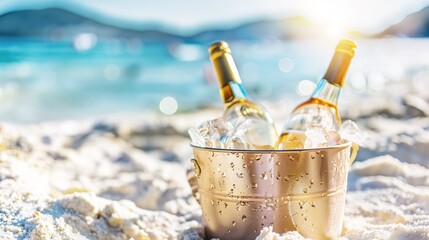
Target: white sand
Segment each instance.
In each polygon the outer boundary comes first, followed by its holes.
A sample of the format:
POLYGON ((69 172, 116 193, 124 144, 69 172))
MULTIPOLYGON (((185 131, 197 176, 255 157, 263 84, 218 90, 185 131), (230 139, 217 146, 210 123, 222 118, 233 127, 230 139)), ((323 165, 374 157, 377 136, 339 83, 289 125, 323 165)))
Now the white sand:
MULTIPOLYGON (((211 112, 204 112, 197 114, 190 114, 167 118, 135 116, 109 120, 107 124, 96 124, 92 121, 68 121, 22 125, 2 124, 3 142, 8 145, 8 150, 0 151, 0 239, 198 239, 202 238, 201 210, 192 196, 185 174, 191 155, 186 129, 218 114, 211 112)), ((388 119, 377 113, 371 113, 372 118, 361 118, 357 123, 370 130, 368 134, 374 138, 359 154, 360 161, 352 166, 349 177, 343 239, 359 240, 374 239, 429 239, 429 118, 417 112, 418 116, 411 116, 406 119, 388 119)), ((257 239, 304 239, 298 232, 275 233, 266 227, 257 239)))

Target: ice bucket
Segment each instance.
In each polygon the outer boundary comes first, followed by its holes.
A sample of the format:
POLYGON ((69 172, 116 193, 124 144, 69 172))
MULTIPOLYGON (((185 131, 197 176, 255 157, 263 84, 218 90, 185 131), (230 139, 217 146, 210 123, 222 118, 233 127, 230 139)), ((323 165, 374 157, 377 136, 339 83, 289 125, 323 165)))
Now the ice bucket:
POLYGON ((340 237, 342 230, 348 169, 356 155, 358 147, 350 142, 336 146, 313 149, 291 150, 236 150, 207 148, 192 146, 194 155, 192 161, 194 168, 194 179, 190 179, 190 184, 198 201, 202 208, 204 228, 207 239, 213 238, 228 239, 255 239, 259 234, 262 228, 272 226, 274 231, 280 233, 295 230, 304 236, 314 239, 336 239, 340 237))

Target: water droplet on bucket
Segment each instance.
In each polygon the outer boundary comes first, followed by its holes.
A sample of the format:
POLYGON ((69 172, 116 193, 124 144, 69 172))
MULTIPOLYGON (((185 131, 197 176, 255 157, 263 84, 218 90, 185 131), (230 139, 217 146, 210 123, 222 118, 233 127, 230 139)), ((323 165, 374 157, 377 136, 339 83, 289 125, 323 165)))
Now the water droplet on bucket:
POLYGON ((225 179, 226 175, 225 172, 222 172, 221 176, 222 174, 222 178, 223 176, 225 179))
POLYGON ((234 163, 232 161, 230 164, 231 168, 234 168, 234 163))
POLYGON ((246 215, 242 215, 242 221, 244 221, 248 218, 247 217, 246 215))
POLYGON ((267 178, 268 178, 266 173, 262 173, 260 177, 262 178, 260 179, 267 180, 267 178))
POLYGON ((255 160, 258 161, 261 159, 261 155, 257 154, 259 155, 255 155, 255 160))
POLYGON ((214 206, 215 204, 213 200, 209 200, 211 201, 211 205, 214 206))
POLYGON ((315 154, 313 153, 311 153, 311 159, 315 159, 315 154))
POLYGON ((236 157, 239 158, 240 154, 239 156, 239 153, 236 153, 236 157))
POLYGON ((236 173, 236 176, 239 178, 243 178, 243 173, 236 173))
POLYGON ((242 165, 243 169, 247 167, 247 164, 244 164, 242 165))
POLYGON ((280 161, 278 161, 277 160, 276 165, 280 165, 280 161))
POLYGON ((257 186, 257 183, 252 183, 252 188, 257 188, 258 184, 257 186))
POLYGON ((294 157, 290 156, 289 155, 289 160, 292 161, 294 161, 294 157))
POLYGON ((225 208, 229 207, 228 206, 228 204, 226 203, 224 203, 225 208))
POLYGON ((316 207, 315 202, 312 202, 311 207, 315 208, 316 207))
POLYGON ((232 221, 232 226, 235 226, 236 224, 236 222, 234 221, 232 221))
POLYGON ((307 193, 308 189, 307 191, 307 188, 304 188, 303 191, 305 193, 307 193))
POLYGON ((215 187, 213 183, 210 183, 210 188, 212 191, 215 187))
POLYGON ((290 179, 290 177, 288 176, 286 176, 284 177, 285 181, 289 181, 290 179))

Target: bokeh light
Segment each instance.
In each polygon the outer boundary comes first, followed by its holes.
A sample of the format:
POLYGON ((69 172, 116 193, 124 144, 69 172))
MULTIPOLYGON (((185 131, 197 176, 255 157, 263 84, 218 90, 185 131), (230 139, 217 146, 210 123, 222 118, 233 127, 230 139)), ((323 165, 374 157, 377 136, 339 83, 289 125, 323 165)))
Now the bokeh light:
POLYGON ((285 57, 284 57, 280 59, 278 63, 278 68, 279 68, 281 72, 287 73, 293 70, 294 66, 294 62, 291 58, 285 57))
POLYGON ((357 92, 363 92, 366 90, 367 86, 367 82, 365 77, 363 73, 361 72, 352 72, 350 75, 349 80, 350 78, 350 83, 354 91, 355 90, 357 92))
POLYGON ((313 81, 307 80, 302 80, 298 85, 297 89, 297 93, 302 96, 308 96, 312 94, 316 87, 316 85, 313 81))
POLYGON ((168 96, 162 99, 159 104, 159 108, 162 113, 166 115, 171 115, 175 113, 178 109, 178 104, 175 98, 168 96))
POLYGON ((95 34, 91 33, 81 33, 77 35, 76 35, 74 39, 73 40, 73 45, 77 52, 84 52, 89 50, 93 48, 97 43, 97 37, 95 34))

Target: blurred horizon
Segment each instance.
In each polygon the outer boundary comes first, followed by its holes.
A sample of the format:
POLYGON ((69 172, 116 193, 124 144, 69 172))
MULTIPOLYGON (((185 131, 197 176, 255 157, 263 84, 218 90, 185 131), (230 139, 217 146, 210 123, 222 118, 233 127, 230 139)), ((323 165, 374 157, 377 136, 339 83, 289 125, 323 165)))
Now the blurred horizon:
POLYGON ((270 0, 262 2, 254 0, 247 1, 241 0, 232 4, 224 0, 213 2, 202 2, 194 0, 186 0, 179 4, 175 4, 173 10, 167 0, 164 5, 158 1, 156 3, 149 1, 128 0, 119 2, 111 0, 105 0, 102 4, 90 1, 86 2, 75 0, 41 0, 37 1, 25 0, 19 1, 5 0, 0 3, 0 16, 13 12, 29 10, 39 10, 55 8, 66 10, 78 15, 106 24, 122 28, 137 30, 151 30, 158 29, 165 32, 185 36, 194 35, 206 30, 229 29, 254 22, 269 21, 300 17, 309 21, 329 27, 335 26, 355 31, 370 36, 381 32, 390 26, 400 22, 409 15, 421 10, 429 5, 429 0, 395 1, 382 0, 370 1, 355 1, 348 3, 337 0, 332 0, 321 2, 309 0, 297 2, 287 2, 276 0, 270 0), (247 3, 245 8, 240 7, 240 2, 247 3), (378 11, 384 7, 384 11, 378 11), (363 16, 354 13, 362 13, 363 16))

